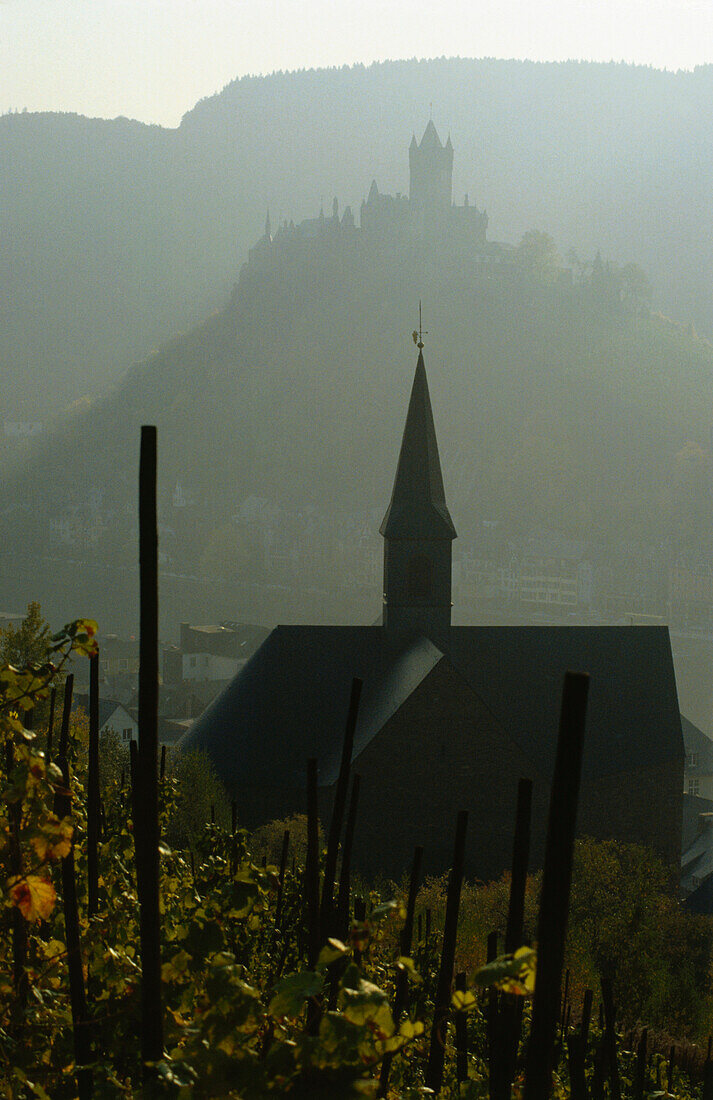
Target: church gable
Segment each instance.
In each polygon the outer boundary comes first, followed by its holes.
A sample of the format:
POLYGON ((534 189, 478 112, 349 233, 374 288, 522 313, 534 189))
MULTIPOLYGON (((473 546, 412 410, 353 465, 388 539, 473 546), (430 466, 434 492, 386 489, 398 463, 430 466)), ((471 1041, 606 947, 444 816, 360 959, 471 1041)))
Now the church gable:
POLYGON ((450 860, 455 817, 458 809, 469 809, 471 819, 468 848, 470 872, 483 876, 499 874, 510 860, 518 780, 522 775, 533 778, 541 798, 546 783, 491 711, 444 656, 354 759, 353 770, 362 776, 356 862, 367 870, 377 865, 387 873, 398 875, 410 860, 416 843, 425 846, 426 868, 441 870, 450 860))

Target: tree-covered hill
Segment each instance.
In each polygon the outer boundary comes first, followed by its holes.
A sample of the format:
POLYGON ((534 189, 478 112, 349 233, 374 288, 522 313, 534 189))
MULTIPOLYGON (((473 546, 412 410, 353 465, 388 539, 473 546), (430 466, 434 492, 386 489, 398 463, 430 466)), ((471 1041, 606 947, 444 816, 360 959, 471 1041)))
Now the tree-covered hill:
MULTIPOLYGON (((451 511, 461 535, 478 529, 483 519, 499 519, 514 533, 540 524, 582 539, 640 538, 652 543, 692 541, 708 537, 710 458, 708 453, 713 350, 707 341, 638 303, 622 302, 609 283, 570 283, 553 270, 532 273, 516 252, 514 262, 463 271, 428 250, 412 264, 397 249, 356 240, 344 250, 314 250, 308 264, 298 255, 268 265, 249 264, 230 304, 132 370, 113 394, 65 420, 31 458, 20 478, 6 484, 2 502, 31 501, 35 539, 43 540, 47 517, 85 503, 93 492, 102 509, 119 517, 131 514, 136 472, 136 443, 141 422, 158 424, 163 515, 170 518, 176 484, 194 509, 189 542, 200 559, 215 532, 252 495, 293 510, 314 508, 323 515, 384 509, 389 497, 416 355, 410 338, 420 297, 425 302, 428 333, 425 353, 451 511)), ((26 520, 16 520, 8 544, 26 545, 26 520)))
POLYGON ((412 130, 423 129, 431 101, 438 129, 451 132, 456 152, 455 188, 488 208, 494 238, 515 241, 533 225, 553 233, 561 250, 631 259, 649 271, 661 309, 712 336, 710 237, 713 151, 708 120, 713 102, 713 66, 676 74, 640 67, 583 63, 545 64, 512 61, 439 59, 242 78, 196 106, 174 132, 118 119, 106 122, 67 115, 12 114, 0 118, 0 282, 0 358, 4 381, 0 417, 43 420, 84 394, 101 395, 126 367, 179 329, 186 329, 224 301, 269 206, 274 220, 310 216, 333 196, 357 206, 375 175, 384 190, 408 190, 407 147, 412 130))

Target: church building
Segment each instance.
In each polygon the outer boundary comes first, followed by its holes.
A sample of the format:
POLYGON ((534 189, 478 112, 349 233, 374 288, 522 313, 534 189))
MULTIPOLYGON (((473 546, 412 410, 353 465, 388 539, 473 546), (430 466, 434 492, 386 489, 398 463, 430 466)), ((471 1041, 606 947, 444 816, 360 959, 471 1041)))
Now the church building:
POLYGON ((667 627, 529 626, 451 626, 451 554, 456 532, 446 499, 421 341, 392 494, 381 528, 384 541, 384 588, 381 626, 278 626, 184 737, 181 748, 206 750, 237 805, 240 824, 249 828, 305 809, 306 760, 318 757, 324 823, 337 777, 352 677, 364 682, 354 744, 353 770, 362 776, 354 860, 362 871, 400 876, 411 860, 415 844, 425 845, 425 868, 433 873, 449 867, 457 811, 469 810, 467 873, 485 879, 497 876, 510 864, 518 779, 523 776, 533 779, 533 865, 541 860, 551 777, 553 772, 563 676, 567 670, 588 672, 590 685, 578 827, 580 834, 648 845, 673 866, 680 858, 684 745, 667 627))

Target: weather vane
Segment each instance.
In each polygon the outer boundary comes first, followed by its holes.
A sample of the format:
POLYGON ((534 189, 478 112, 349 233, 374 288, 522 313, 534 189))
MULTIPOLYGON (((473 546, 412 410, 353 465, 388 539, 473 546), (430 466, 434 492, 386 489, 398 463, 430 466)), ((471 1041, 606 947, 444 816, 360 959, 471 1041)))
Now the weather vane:
POLYGON ((420 299, 419 301, 419 325, 418 330, 413 330, 412 337, 413 341, 420 350, 424 348, 423 336, 428 335, 428 331, 422 329, 422 307, 420 299))

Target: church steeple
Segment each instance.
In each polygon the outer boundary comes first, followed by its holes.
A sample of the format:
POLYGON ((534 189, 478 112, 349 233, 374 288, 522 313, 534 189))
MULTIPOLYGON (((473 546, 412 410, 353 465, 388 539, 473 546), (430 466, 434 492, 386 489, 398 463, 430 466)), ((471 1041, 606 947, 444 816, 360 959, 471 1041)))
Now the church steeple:
POLYGON ((451 568, 452 542, 457 536, 446 502, 421 340, 419 340, 419 352, 391 500, 380 529, 385 541, 384 560, 384 602, 383 625, 394 629, 413 629, 427 634, 450 626, 451 608, 451 568))

